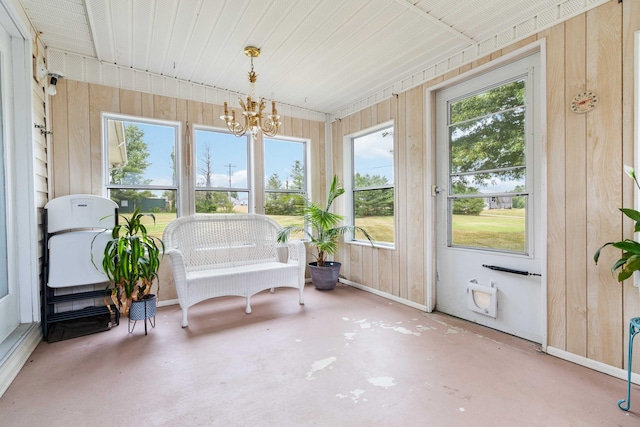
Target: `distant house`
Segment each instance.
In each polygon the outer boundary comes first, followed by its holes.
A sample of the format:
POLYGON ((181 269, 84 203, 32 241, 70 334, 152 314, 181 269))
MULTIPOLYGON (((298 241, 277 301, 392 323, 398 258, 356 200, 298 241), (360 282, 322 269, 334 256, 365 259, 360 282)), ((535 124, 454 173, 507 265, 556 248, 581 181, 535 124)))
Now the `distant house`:
POLYGON ((484 200, 489 209, 512 209, 512 197, 508 196, 503 196, 499 197, 491 197, 484 200))

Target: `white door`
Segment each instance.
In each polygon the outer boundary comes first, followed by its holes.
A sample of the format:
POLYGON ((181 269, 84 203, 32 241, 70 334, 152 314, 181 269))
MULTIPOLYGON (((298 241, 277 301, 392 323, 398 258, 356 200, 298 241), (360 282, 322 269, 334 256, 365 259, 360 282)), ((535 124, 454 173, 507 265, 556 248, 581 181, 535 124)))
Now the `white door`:
POLYGON ((545 242, 541 233, 542 189, 540 124, 537 98, 540 94, 536 68, 539 63, 539 54, 535 54, 440 91, 436 95, 436 299, 437 310, 539 343, 543 340, 544 311, 542 281, 542 263, 545 242))
POLYGON ((11 44, 9 34, 0 25, 0 343, 19 325, 19 310, 17 290, 17 284, 9 282, 8 275, 6 212, 6 195, 5 191, 6 175, 6 150, 10 143, 11 134, 9 125, 12 121, 10 116, 11 112, 7 107, 10 103, 11 73, 11 44))

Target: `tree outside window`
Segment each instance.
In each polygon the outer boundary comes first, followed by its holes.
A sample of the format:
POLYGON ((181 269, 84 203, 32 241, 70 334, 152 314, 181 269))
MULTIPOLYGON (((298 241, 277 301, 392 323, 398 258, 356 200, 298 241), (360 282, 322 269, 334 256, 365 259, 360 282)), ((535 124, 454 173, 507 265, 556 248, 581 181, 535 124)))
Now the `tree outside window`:
POLYGON ((450 181, 451 195, 450 241, 452 246, 460 246, 520 252, 526 252, 526 213, 528 194, 526 179, 526 126, 527 108, 525 79, 519 78, 515 80, 449 103, 450 181))
POLYGON ((238 138, 228 133, 204 128, 195 128, 196 159, 197 157, 195 184, 195 203, 196 213, 249 213, 250 192, 248 174, 248 137, 238 138))
POLYGON ((265 138, 264 143, 265 171, 265 213, 283 226, 294 225, 303 226, 304 222, 301 211, 302 206, 307 195, 306 186, 307 179, 306 168, 306 147, 305 142, 265 138))
POLYGON ((178 190, 175 159, 177 140, 177 129, 174 125, 157 122, 145 121, 113 116, 104 116, 105 140, 104 146, 106 151, 107 189, 110 198, 117 203, 120 214, 127 215, 139 208, 142 213, 153 213, 156 219, 155 224, 151 221, 147 228, 150 234, 161 237, 164 228, 176 215, 176 203, 178 190))

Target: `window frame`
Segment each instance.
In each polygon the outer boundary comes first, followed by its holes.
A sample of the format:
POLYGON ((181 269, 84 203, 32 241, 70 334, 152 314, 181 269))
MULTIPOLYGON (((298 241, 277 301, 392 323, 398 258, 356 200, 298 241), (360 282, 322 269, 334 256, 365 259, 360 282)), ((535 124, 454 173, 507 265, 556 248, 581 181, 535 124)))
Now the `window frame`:
POLYGON ((466 250, 480 251, 517 256, 530 257, 534 250, 533 233, 532 227, 533 221, 530 201, 533 195, 533 145, 531 129, 531 122, 535 120, 534 99, 532 95, 534 84, 532 73, 529 67, 523 72, 504 67, 502 76, 487 75, 487 83, 479 83, 480 88, 465 91, 466 87, 461 87, 460 92, 446 101, 446 127, 451 126, 451 116, 450 105, 461 100, 522 80, 524 82, 525 96, 524 104, 518 108, 525 108, 524 115, 525 119, 523 134, 525 138, 525 145, 523 153, 523 164, 505 168, 473 171, 466 171, 455 173, 451 172, 451 151, 448 155, 449 161, 448 170, 447 191, 447 243, 448 247, 466 250), (481 198, 485 201, 495 197, 525 197, 525 219, 524 236, 525 240, 523 250, 512 250, 501 248, 487 248, 483 247, 457 244, 453 243, 453 204, 456 200, 473 199, 481 198), (521 191, 477 193, 468 195, 454 194, 452 183, 452 176, 463 176, 489 172, 503 171, 507 169, 524 169, 525 188, 521 191))
POLYGON ((182 163, 182 124, 177 121, 166 120, 120 114, 116 113, 102 112, 101 117, 102 157, 103 155, 102 168, 102 180, 103 196, 109 198, 109 192, 113 189, 120 189, 162 191, 169 190, 176 191, 176 217, 180 217, 181 213, 185 211, 185 204, 183 199, 186 192, 184 190, 184 167, 182 163), (136 185, 124 184, 118 185, 110 183, 109 172, 109 159, 108 120, 116 120, 126 122, 135 122, 150 125, 156 125, 174 128, 174 172, 176 176, 174 185, 136 185))
MULTIPOLYGON (((302 190, 306 198, 309 193, 309 169, 308 148, 309 140, 303 139, 284 137, 277 136, 273 137, 262 137, 263 152, 265 152, 265 145, 267 140, 288 142, 291 143, 299 143, 303 145, 304 179, 303 188, 302 190)), ((263 155, 263 171, 265 176, 265 180, 263 186, 265 200, 268 192, 284 193, 300 193, 300 190, 278 189, 267 189, 268 178, 266 175, 266 155, 263 155)))
MULTIPOLYGON (((310 139, 290 137, 286 136, 277 135, 273 137, 262 137, 262 171, 264 177, 263 184, 263 201, 262 214, 266 215, 267 194, 272 193, 302 194, 303 199, 307 200, 311 200, 310 175, 310 151, 309 147, 311 142, 310 139), (266 151, 266 144, 267 140, 302 144, 303 153, 302 155, 304 174, 303 187, 301 190, 297 189, 267 189, 267 185, 269 177, 267 176, 266 151)), ((304 228, 310 232, 309 225, 304 223, 304 228)), ((308 241, 306 236, 301 240, 308 241)))
POLYGON ((193 178, 190 183, 193 187, 193 202, 191 207, 194 214, 197 214, 196 209, 196 198, 195 196, 197 191, 234 192, 246 192, 248 197, 247 203, 248 213, 255 213, 254 177, 255 169, 252 153, 252 147, 253 139, 249 133, 240 137, 235 137, 230 131, 217 127, 197 124, 192 126, 192 151, 191 155, 193 159, 191 167, 192 168, 193 178), (198 144, 196 136, 197 131, 213 132, 232 136, 238 140, 246 139, 247 188, 225 187, 201 187, 197 186, 198 169, 198 161, 197 156, 198 148, 198 144))
MULTIPOLYGON (((350 226, 355 226, 355 193, 359 191, 364 191, 382 189, 393 189, 394 195, 394 205, 393 224, 394 242, 374 241, 373 246, 378 248, 395 249, 397 233, 398 229, 397 224, 397 188, 396 179, 397 163, 397 148, 396 125, 395 120, 390 120, 345 136, 343 142, 344 167, 345 175, 343 186, 345 190, 344 207, 344 223, 350 226), (393 131, 393 157, 392 161, 393 169, 393 184, 386 186, 374 186, 355 189, 355 163, 354 140, 377 132, 390 127, 393 131)), ((353 233, 349 232, 344 234, 344 243, 371 247, 371 243, 368 240, 356 239, 353 233)))

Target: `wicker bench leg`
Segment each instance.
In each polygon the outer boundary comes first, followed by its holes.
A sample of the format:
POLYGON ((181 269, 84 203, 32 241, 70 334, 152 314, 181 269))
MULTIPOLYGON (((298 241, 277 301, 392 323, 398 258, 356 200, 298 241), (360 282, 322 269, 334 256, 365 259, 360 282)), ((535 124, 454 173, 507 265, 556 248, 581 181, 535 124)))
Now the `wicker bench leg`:
POLYGON ((250 314, 251 312, 250 300, 250 296, 247 296, 246 301, 246 308, 245 310, 246 314, 250 314))
POLYGON ((304 287, 300 287, 302 288, 299 288, 299 303, 300 305, 304 305, 303 294, 304 287))
POLYGON ((182 327, 184 328, 188 327, 188 308, 183 308, 182 311, 182 318, 183 316, 182 323, 182 327))

